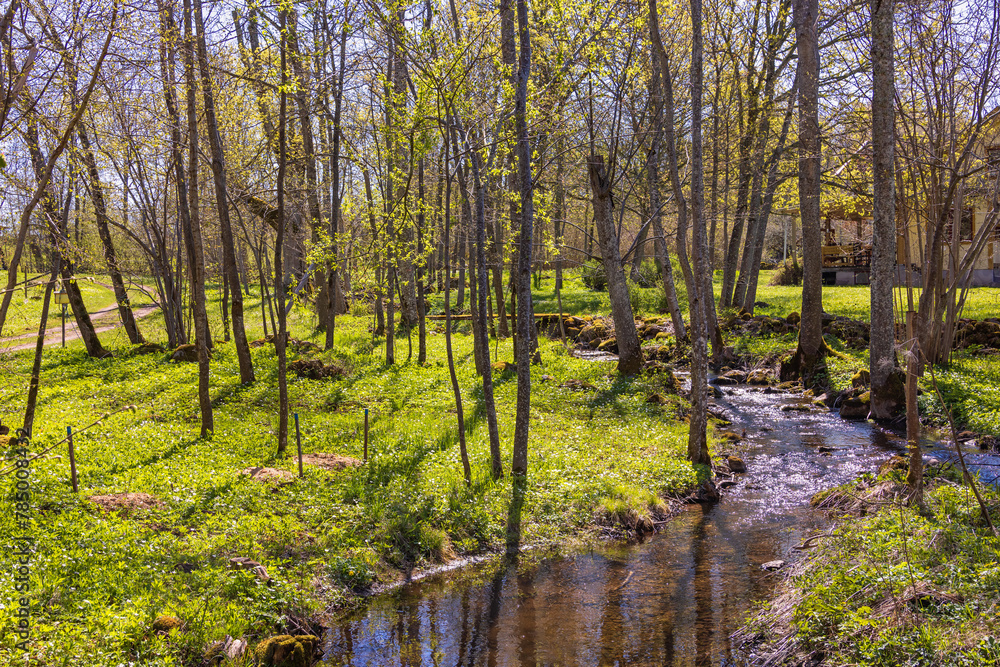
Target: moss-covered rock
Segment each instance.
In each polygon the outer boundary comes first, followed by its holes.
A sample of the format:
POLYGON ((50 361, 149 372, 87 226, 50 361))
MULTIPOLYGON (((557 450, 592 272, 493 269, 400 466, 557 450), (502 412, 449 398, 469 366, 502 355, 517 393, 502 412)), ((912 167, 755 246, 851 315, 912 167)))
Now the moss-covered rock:
POLYGON ((182 623, 177 617, 168 615, 162 615, 155 618, 151 625, 151 629, 155 632, 166 633, 173 629, 181 627, 182 623))
POLYGON ((841 405, 840 416, 845 419, 855 420, 856 419, 867 419, 870 412, 870 403, 867 399, 869 395, 867 392, 860 397, 854 397, 846 398, 841 405))
POLYGON ((185 344, 176 348, 172 353, 170 357, 170 360, 178 362, 195 363, 198 361, 198 355, 196 346, 193 344, 185 344))
POLYGON ((258 644, 254 653, 259 664, 263 667, 308 667, 312 664, 315 651, 320 641, 318 637, 311 635, 279 635, 264 640, 258 644))
POLYGON ((506 361, 500 361, 492 364, 492 368, 493 372, 499 374, 503 374, 516 371, 516 364, 506 361))
POLYGON ((870 372, 865 369, 859 369, 852 377, 852 387, 857 388, 864 387, 870 385, 870 372))
POLYGON ((763 369, 758 369, 749 373, 746 378, 746 383, 752 385, 763 386, 773 384, 775 380, 774 376, 769 372, 763 369))
POLYGON ((894 471, 907 471, 909 466, 908 458, 900 455, 895 455, 880 464, 878 470, 878 474, 881 476, 894 471))
POLYGON ((667 403, 667 399, 660 393, 654 393, 647 396, 646 403, 651 404, 659 405, 663 405, 667 403))
POLYGON ((579 335, 580 342, 590 344, 606 339, 609 334, 608 327, 601 321, 596 321, 582 328, 579 335))

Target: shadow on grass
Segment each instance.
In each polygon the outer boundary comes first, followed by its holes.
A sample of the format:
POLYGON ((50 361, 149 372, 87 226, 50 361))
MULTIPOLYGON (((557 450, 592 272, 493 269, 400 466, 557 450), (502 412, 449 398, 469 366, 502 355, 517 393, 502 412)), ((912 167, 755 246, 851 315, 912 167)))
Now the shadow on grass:
POLYGON ((592 410, 596 410, 602 408, 610 408, 617 414, 622 415, 626 414, 627 410, 625 406, 621 403, 621 397, 632 393, 632 389, 635 382, 635 378, 617 375, 609 388, 600 390, 590 398, 587 402, 588 407, 592 410))
POLYGON ((109 475, 115 475, 151 465, 160 462, 169 460, 175 456, 185 452, 191 447, 199 442, 202 438, 190 438, 190 439, 175 443, 164 451, 128 465, 118 465, 110 467, 103 472, 109 475))
POLYGON ((193 503, 182 512, 180 514, 180 520, 185 521, 191 519, 196 513, 206 511, 215 500, 232 489, 233 481, 231 480, 223 484, 211 488, 204 492, 201 498, 193 503))

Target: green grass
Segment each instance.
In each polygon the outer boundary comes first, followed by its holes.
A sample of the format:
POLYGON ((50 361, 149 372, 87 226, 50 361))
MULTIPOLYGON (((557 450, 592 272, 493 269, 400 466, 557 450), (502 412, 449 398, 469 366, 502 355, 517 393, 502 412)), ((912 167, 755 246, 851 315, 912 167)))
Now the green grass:
MULTIPOLYGON (((870 322, 870 286, 823 286, 823 305, 826 312, 870 322)), ((767 284, 774 272, 770 270, 761 270, 757 295, 757 301, 767 303, 766 307, 757 306, 755 313, 776 316, 784 316, 793 311, 801 311, 801 286, 771 286, 767 284)), ((967 318, 978 319, 1000 316, 1000 289, 984 287, 970 289, 962 315, 967 318)), ((906 288, 897 288, 895 296, 897 307, 906 308, 908 303, 906 288)), ((716 272, 715 287, 716 298, 721 294, 721 272, 716 272)), ((919 299, 921 290, 914 289, 914 305, 919 299)))
MULTIPOLYGON (((262 637, 286 625, 290 616, 306 618, 327 607, 346 603, 357 589, 452 555, 492 552, 502 546, 510 479, 494 484, 489 478, 488 437, 468 333, 455 334, 455 347, 474 480, 469 489, 462 482, 457 427, 440 323, 432 324, 426 368, 407 360, 406 337, 397 338, 397 366, 384 366, 382 339, 372 341, 369 317, 339 317, 335 350, 323 355, 352 369, 345 379, 318 381, 289 377, 291 409, 300 415, 304 451, 362 457, 364 408, 371 410, 370 459, 366 466, 333 473, 307 467, 305 478, 282 486, 252 481, 239 473, 246 468, 264 465, 297 472, 295 459, 275 457, 277 417, 276 360, 270 345, 252 350, 258 382, 241 387, 233 344, 218 344, 211 367, 216 429, 210 441, 198 438, 197 365, 167 362, 164 355, 129 356, 128 347, 118 347, 116 359, 91 360, 78 345, 46 352, 32 452, 61 440, 68 425, 79 429, 106 412, 136 406, 75 437, 81 494, 71 493, 65 444, 33 464, 32 525, 37 550, 32 563, 33 636, 31 654, 36 664, 109 665, 131 661, 146 665, 193 664, 207 642, 226 636, 262 637), (128 516, 104 514, 84 498, 90 494, 148 492, 163 502, 161 508, 128 516), (228 570, 228 559, 245 555, 263 564, 273 580, 266 586, 247 572, 228 570), (150 626, 158 615, 177 616, 183 626, 160 636, 150 626)), ((630 502, 649 508, 654 500, 691 489, 698 474, 687 461, 683 400, 673 398, 665 407, 645 402, 651 392, 667 393, 656 378, 619 379, 613 365, 588 362, 565 355, 559 343, 541 340, 544 366, 532 368, 534 388, 529 447, 529 491, 524 511, 524 542, 540 546, 587 535, 594 524, 614 522, 630 502), (573 377, 594 385, 595 392, 577 392, 557 386, 573 377)), ((0 386, 4 422, 20 421, 31 355, 23 353, 0 360, 6 382, 0 386)), ((504 460, 509 467, 516 389, 513 375, 497 376, 497 403, 504 460)), ((13 521, 12 476, 0 477, 0 532, 18 534, 13 521)), ((0 618, 0 663, 11 659, 14 643, 12 609, 5 601, 0 618)), ((311 315, 297 308, 292 317, 294 337, 317 340, 311 315)), ((0 590, 13 590, 11 553, 0 554, 0 590)), ((158 330, 152 317, 142 322, 145 335, 155 339, 158 330)), ((260 336, 259 317, 248 318, 251 338, 260 336)), ((500 343, 499 359, 511 358, 510 340, 500 343)), ((214 338, 221 338, 218 310, 213 307, 214 338)))

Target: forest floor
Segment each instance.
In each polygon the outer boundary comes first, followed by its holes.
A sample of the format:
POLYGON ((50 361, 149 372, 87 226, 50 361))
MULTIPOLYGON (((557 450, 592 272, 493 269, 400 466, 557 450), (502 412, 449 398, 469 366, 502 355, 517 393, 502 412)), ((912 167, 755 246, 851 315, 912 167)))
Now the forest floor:
MULTIPOLYGON (((488 438, 468 323, 459 323, 453 340, 474 480, 467 488, 462 479, 454 398, 448 375, 442 322, 428 323, 428 365, 417 365, 417 337, 396 336, 396 366, 384 365, 384 339, 372 336, 370 313, 339 317, 334 350, 321 353, 293 344, 290 359, 320 359, 333 375, 318 381, 288 373, 291 410, 299 415, 306 466, 300 480, 295 458, 276 456, 277 403, 276 358, 270 344, 252 349, 258 382, 243 387, 232 343, 216 345, 211 380, 216 429, 208 441, 198 437, 197 365, 169 361, 164 353, 140 355, 119 336, 111 359, 87 359, 80 342, 46 350, 32 453, 57 445, 49 454, 32 462, 32 513, 27 530, 37 546, 32 562, 32 658, 36 664, 197 664, 206 645, 225 636, 259 638, 278 631, 308 631, 310 620, 419 570, 465 556, 494 553, 502 546, 510 484, 490 480, 488 438), (71 492, 64 434, 73 426, 81 493, 71 492), (369 458, 364 465, 364 412, 369 411, 369 458), (250 558, 263 572, 232 563, 238 557, 250 558)), ((620 538, 645 519, 669 514, 671 500, 689 491, 707 471, 686 463, 686 403, 659 374, 620 379, 611 364, 578 359, 544 336, 540 341, 543 365, 532 368, 533 396, 529 450, 529 492, 523 514, 525 543, 541 549, 609 536, 620 538)), ((965 421, 985 432, 997 432, 1000 364, 964 353, 937 377, 955 397, 965 421)), ((21 418, 32 355, 26 351, 0 357, 0 420, 15 425, 21 418)), ((509 461, 517 381, 510 370, 496 373, 497 408, 504 461, 509 461)), ((607 293, 586 291, 576 275, 569 276, 562 297, 564 312, 608 314, 607 293)), ((866 319, 867 288, 825 289, 826 310, 866 319)), ((729 337, 741 353, 763 356, 795 347, 793 334, 729 337)), ((760 311, 782 316, 798 308, 794 288, 762 288, 760 311)), ((0 533, 17 535, 12 474, 0 474, 0 533)), ((843 384, 867 361, 866 352, 843 350, 831 363, 831 382, 843 384)), ((322 343, 313 315, 296 305, 291 315, 290 334, 299 341, 322 343)), ((0 663, 16 644, 14 606, 0 605, 0 663)), ((558 312, 550 275, 535 292, 535 312, 558 312)), ((263 338, 260 297, 246 299, 248 336, 263 338)), ((659 290, 634 289, 636 316, 656 313, 659 290)), ((14 590, 14 554, 0 553, 0 590, 14 590)), ((87 303, 96 311, 114 304, 114 296, 95 283, 87 303)), ((162 331, 162 312, 156 310, 140 322, 147 339, 162 331)), ((214 338, 222 331, 218 289, 209 291, 214 338)), ((988 311, 993 294, 973 292, 969 306, 988 311)), ((511 360, 509 339, 493 349, 493 360, 511 360)), ((441 313, 441 294, 433 294, 430 312, 441 313)), ((38 326, 26 312, 18 332, 38 326)), ((933 410, 933 398, 925 390, 922 407, 933 410)), ((4 460, 0 472, 10 471, 14 462, 4 460)))

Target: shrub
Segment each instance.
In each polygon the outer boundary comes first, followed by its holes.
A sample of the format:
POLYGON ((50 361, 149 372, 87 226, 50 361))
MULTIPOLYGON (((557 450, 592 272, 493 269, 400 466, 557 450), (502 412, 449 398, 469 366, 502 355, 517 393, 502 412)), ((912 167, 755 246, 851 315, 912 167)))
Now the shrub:
POLYGON ((586 261, 581 268, 581 276, 584 283, 591 291, 605 291, 607 288, 607 275, 602 261, 592 259, 586 261))
POLYGON ((787 286, 802 285, 803 273, 802 265, 788 258, 783 264, 779 265, 768 284, 772 286, 787 286))
POLYGON ((636 280, 641 286, 649 288, 657 285, 661 279, 660 273, 654 260, 648 258, 643 260, 637 272, 630 271, 630 277, 636 280))

